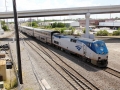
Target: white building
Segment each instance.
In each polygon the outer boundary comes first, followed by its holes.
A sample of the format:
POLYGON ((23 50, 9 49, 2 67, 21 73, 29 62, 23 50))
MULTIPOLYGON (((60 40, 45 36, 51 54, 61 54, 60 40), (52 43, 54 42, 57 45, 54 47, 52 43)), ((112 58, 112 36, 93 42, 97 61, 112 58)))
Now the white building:
POLYGON ((50 25, 50 22, 41 22, 37 25, 42 26, 46 26, 50 25))
POLYGON ((108 27, 118 27, 116 28, 120 27, 120 20, 113 20, 115 21, 111 21, 99 22, 99 26, 108 27))
POLYGON ((53 22, 41 22, 40 21, 39 26, 47 26, 52 24, 56 22, 57 23, 63 23, 67 26, 69 27, 70 26, 75 27, 79 27, 80 26, 78 21, 57 21, 53 22))
POLYGON ((80 23, 76 21, 75 21, 71 23, 70 22, 70 26, 75 27, 80 27, 80 23))

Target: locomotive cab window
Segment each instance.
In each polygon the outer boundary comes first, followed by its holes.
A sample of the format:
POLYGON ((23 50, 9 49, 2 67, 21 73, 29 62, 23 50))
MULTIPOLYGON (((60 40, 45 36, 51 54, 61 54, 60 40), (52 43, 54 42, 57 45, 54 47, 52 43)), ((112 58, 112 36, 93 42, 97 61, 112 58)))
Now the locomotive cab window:
POLYGON ((76 43, 76 40, 75 39, 71 39, 70 41, 76 43))
POLYGON ((87 46, 90 47, 91 47, 91 43, 87 43, 87 46))
POLYGON ((95 47, 99 47, 98 46, 97 42, 95 45, 94 43, 95 47))

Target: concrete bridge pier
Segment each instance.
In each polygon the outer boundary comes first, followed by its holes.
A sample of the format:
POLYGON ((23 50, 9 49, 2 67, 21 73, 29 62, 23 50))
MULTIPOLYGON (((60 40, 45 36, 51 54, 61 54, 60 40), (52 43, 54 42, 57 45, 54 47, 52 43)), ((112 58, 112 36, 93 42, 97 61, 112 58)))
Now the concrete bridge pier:
POLYGON ((0 22, 0 35, 4 34, 4 30, 2 28, 1 23, 1 19, 0 22))
POLYGON ((94 34, 90 34, 89 31, 89 25, 90 13, 86 13, 85 16, 86 20, 86 24, 85 28, 86 28, 85 34, 81 35, 81 37, 92 39, 96 38, 95 37, 94 34))
POLYGON ((86 28, 85 37, 88 38, 89 38, 89 25, 90 13, 86 13, 85 18, 86 16, 86 28))

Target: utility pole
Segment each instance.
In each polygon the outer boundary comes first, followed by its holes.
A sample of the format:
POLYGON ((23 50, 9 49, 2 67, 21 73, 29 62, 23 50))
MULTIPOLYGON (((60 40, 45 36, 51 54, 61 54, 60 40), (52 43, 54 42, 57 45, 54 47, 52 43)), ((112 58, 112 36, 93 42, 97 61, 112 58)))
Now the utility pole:
POLYGON ((16 4, 16 0, 13 0, 13 4, 14 18, 15 27, 16 41, 17 52, 18 66, 18 75, 20 83, 21 84, 23 84, 22 75, 21 61, 20 47, 19 38, 18 24, 18 20, 16 19, 18 19, 17 15, 16 4))
POLYGON ((30 20, 31 26, 32 28, 32 18, 30 16, 30 20))
MULTIPOLYGON (((7 7, 6 0, 5 1, 6 13, 7 11, 7 7)), ((7 27, 8 25, 8 19, 6 19, 7 21, 7 27)))
POLYGON ((110 21, 111 19, 111 12, 110 14, 110 21))

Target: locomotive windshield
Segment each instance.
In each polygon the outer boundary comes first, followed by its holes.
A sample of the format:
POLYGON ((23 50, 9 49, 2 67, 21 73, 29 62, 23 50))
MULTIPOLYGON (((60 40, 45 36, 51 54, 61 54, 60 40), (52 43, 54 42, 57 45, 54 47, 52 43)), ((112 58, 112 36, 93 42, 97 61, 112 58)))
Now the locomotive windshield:
POLYGON ((97 47, 104 47, 105 46, 104 42, 101 41, 100 43, 100 41, 94 44, 96 48, 97 47))
POLYGON ((94 42, 94 44, 95 50, 97 54, 107 54, 108 52, 107 48, 104 42, 105 41, 98 41, 94 42))

